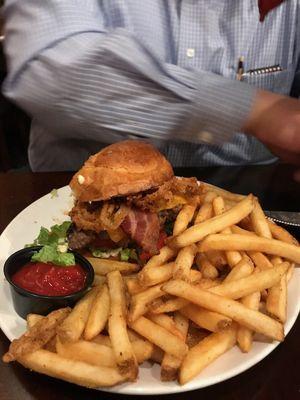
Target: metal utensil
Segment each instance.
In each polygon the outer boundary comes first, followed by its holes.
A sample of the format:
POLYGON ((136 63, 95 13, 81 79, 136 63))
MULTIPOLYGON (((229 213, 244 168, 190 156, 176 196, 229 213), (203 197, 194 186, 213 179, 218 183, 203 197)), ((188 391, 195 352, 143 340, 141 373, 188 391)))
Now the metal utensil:
POLYGON ((275 222, 285 225, 300 227, 300 212, 296 212, 278 211, 268 211, 264 210, 266 216, 275 222))

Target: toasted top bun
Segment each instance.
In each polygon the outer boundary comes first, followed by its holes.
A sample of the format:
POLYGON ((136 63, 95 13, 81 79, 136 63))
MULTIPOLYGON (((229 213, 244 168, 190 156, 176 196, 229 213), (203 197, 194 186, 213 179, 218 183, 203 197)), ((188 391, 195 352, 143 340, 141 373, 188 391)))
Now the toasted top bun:
POLYGON ((161 153, 151 145, 141 141, 127 140, 107 146, 98 153, 92 156, 86 161, 84 165, 73 177, 70 183, 71 188, 78 201, 94 201, 107 200, 114 196, 124 196, 137 193, 143 191, 159 186, 173 177, 174 173, 171 165, 161 153))

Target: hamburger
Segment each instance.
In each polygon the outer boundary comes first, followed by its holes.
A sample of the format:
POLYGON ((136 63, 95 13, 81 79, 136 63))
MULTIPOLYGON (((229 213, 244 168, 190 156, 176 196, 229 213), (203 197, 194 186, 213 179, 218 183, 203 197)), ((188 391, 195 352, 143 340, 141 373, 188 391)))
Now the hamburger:
POLYGON ((201 187, 198 183, 196 178, 180 178, 175 176, 171 165, 163 155, 150 144, 142 141, 127 140, 107 146, 98 153, 90 157, 83 166, 73 177, 70 183, 75 199, 75 203, 70 213, 72 223, 68 235, 69 247, 74 250, 90 251, 94 256, 106 258, 112 257, 123 260, 134 259, 142 264, 153 255, 158 253, 160 248, 164 245, 167 237, 172 234, 172 228, 177 215, 184 204, 196 202, 201 191, 201 187))

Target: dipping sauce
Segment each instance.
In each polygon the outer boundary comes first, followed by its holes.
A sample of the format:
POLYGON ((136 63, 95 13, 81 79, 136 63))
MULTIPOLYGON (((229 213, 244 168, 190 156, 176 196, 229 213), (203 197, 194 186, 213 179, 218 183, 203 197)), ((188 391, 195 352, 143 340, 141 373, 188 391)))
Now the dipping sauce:
POLYGON ((13 283, 22 288, 33 293, 48 296, 63 296, 77 292, 84 288, 87 273, 80 265, 76 264, 72 266, 59 266, 48 263, 36 262, 29 262, 19 269, 12 277, 13 283))

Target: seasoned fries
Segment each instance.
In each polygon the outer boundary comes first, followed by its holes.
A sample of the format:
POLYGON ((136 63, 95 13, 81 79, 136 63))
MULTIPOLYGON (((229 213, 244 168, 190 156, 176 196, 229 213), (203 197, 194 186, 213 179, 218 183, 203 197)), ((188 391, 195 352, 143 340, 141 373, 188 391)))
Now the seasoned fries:
POLYGON ((264 252, 268 254, 280 256, 296 263, 300 263, 300 247, 274 239, 269 239, 256 236, 245 236, 237 234, 228 235, 220 234, 212 234, 203 240, 199 246, 199 250, 202 252, 209 250, 234 250, 257 251, 264 252))
POLYGON ((125 287, 122 276, 119 271, 115 271, 108 274, 107 278, 111 305, 110 309, 110 313, 108 321, 108 329, 117 364, 121 373, 122 374, 127 376, 129 380, 135 380, 138 373, 137 361, 131 344, 128 335, 126 323, 126 310, 125 287))
MULTIPOLYGON (((170 354, 165 353, 161 363, 161 381, 171 381, 177 378, 178 371, 182 363, 183 358, 177 358, 170 354)), ((186 341, 188 331, 189 323, 188 319, 179 313, 176 313, 174 317, 175 326, 180 333, 183 341, 186 341)))
POLYGON ((94 271, 96 275, 106 275, 111 272, 114 271, 119 271, 123 274, 129 274, 133 272, 135 272, 139 270, 139 268, 138 264, 131 263, 127 262, 104 259, 92 257, 87 257, 88 261, 93 265, 94 271))
POLYGON ((168 280, 172 277, 174 269, 174 262, 173 262, 166 264, 162 265, 158 268, 154 267, 144 268, 141 271, 138 275, 138 279, 139 283, 143 286, 151 286, 164 282, 168 280))
POLYGON ((192 321, 200 327, 205 329, 211 332, 216 332, 226 328, 231 325, 232 321, 231 319, 215 312, 209 311, 205 309, 190 303, 190 304, 180 309, 180 313, 192 321))
POLYGON ((237 280, 222 283, 221 285, 210 288, 209 291, 224 297, 232 299, 238 299, 253 293, 257 291, 261 291, 265 289, 271 288, 281 281, 281 279, 287 271, 289 267, 289 263, 285 262, 271 269, 262 271, 237 280))
POLYGON ((192 379, 197 375, 208 365, 221 355, 233 347, 236 341, 236 329, 234 326, 233 328, 229 328, 221 332, 214 333, 209 336, 205 338, 197 345, 191 348, 183 361, 180 369, 179 380, 180 384, 184 385, 187 382, 192 379))
POLYGON ((171 333, 166 329, 144 317, 141 317, 129 325, 130 327, 142 336, 149 340, 152 343, 159 347, 167 353, 173 355, 174 357, 181 358, 187 353, 188 348, 184 341, 171 333))
POLYGON ((181 280, 174 280, 167 282, 162 289, 169 293, 186 299, 193 303, 212 311, 218 312, 255 331, 263 334, 275 340, 282 341, 284 338, 283 325, 260 312, 249 309, 237 301, 232 300, 193 286, 181 280))
POLYGON ((91 340, 101 332, 104 328, 108 320, 109 313, 110 309, 110 299, 107 285, 105 283, 99 290, 95 297, 94 301, 91 307, 91 309, 85 328, 83 336, 85 340, 91 340))
POLYGON ((198 242, 208 235, 214 233, 219 232, 228 227, 239 222, 243 218, 249 215, 253 209, 254 205, 253 196, 249 195, 249 196, 230 209, 224 213, 220 215, 214 217, 197 225, 195 225, 189 228, 184 232, 170 240, 169 245, 173 248, 180 248, 198 242))
POLYGON ((277 319, 284 324, 286 322, 287 308, 287 275, 286 273, 282 275, 279 283, 269 289, 266 301, 266 309, 269 314, 277 319))
POLYGON ((70 312, 70 308, 64 308, 52 312, 46 317, 39 320, 22 336, 18 339, 13 340, 9 348, 9 350, 2 358, 4 362, 10 362, 33 352, 40 349, 46 344, 55 336, 57 328, 62 321, 66 319, 66 318, 70 312))
POLYGON ((94 287, 91 291, 86 294, 75 306, 71 312, 64 321, 59 327, 57 332, 59 339, 63 342, 73 342, 78 340, 84 331, 85 327, 93 302, 98 290, 98 287, 94 287))
MULTIPOLYGON (((33 314, 27 315, 27 331, 10 345, 9 351, 2 357, 6 363, 15 360, 35 371, 88 387, 99 388, 137 380, 139 365, 148 359, 161 365, 160 381, 178 380, 179 384, 184 385, 199 374, 203 369, 236 345, 244 353, 250 352, 254 343, 260 340, 270 343, 274 340, 280 341, 284 340, 284 324, 287 318, 288 285, 296 263, 300 263, 300 249, 298 241, 289 233, 266 218, 257 198, 252 195, 247 196, 234 194, 209 184, 203 184, 204 190, 198 199, 200 204, 184 204, 174 219, 173 236, 166 240, 166 245, 143 266, 133 263, 89 257, 95 271, 94 287, 71 309, 61 309, 44 316, 33 314)), ((122 228, 108 233, 115 242, 124 237, 122 228)))
POLYGON ((21 364, 26 367, 37 372, 48 375, 52 377, 63 379, 69 382, 88 387, 93 388, 112 386, 126 380, 126 377, 120 374, 116 368, 95 366, 89 363, 77 361, 67 358, 55 353, 50 352, 46 350, 41 349, 17 359, 21 364))
POLYGON ((259 236, 271 239, 272 235, 266 218, 262 209, 257 199, 255 199, 255 204, 254 208, 251 213, 250 216, 251 221, 254 232, 259 236))
POLYGON ((188 281, 190 281, 190 272, 194 259, 195 255, 197 251, 197 247, 195 245, 191 245, 186 247, 185 247, 180 250, 176 258, 174 267, 173 272, 173 277, 175 278, 182 279, 188 281))
POLYGON ((197 206, 185 204, 179 213, 174 224, 173 233, 174 237, 185 231, 188 225, 192 219, 194 215, 197 206))
POLYGON ((147 289, 144 291, 132 296, 130 309, 128 317, 128 320, 131 322, 135 321, 138 318, 143 315, 148 311, 148 307, 151 302, 152 301, 164 295, 164 292, 161 290, 162 284, 160 284, 147 289))
POLYGON ((172 258, 176 253, 176 251, 167 246, 165 246, 160 249, 160 253, 159 254, 152 257, 146 264, 143 269, 144 270, 148 270, 146 269, 151 268, 159 266, 164 264, 172 258))

